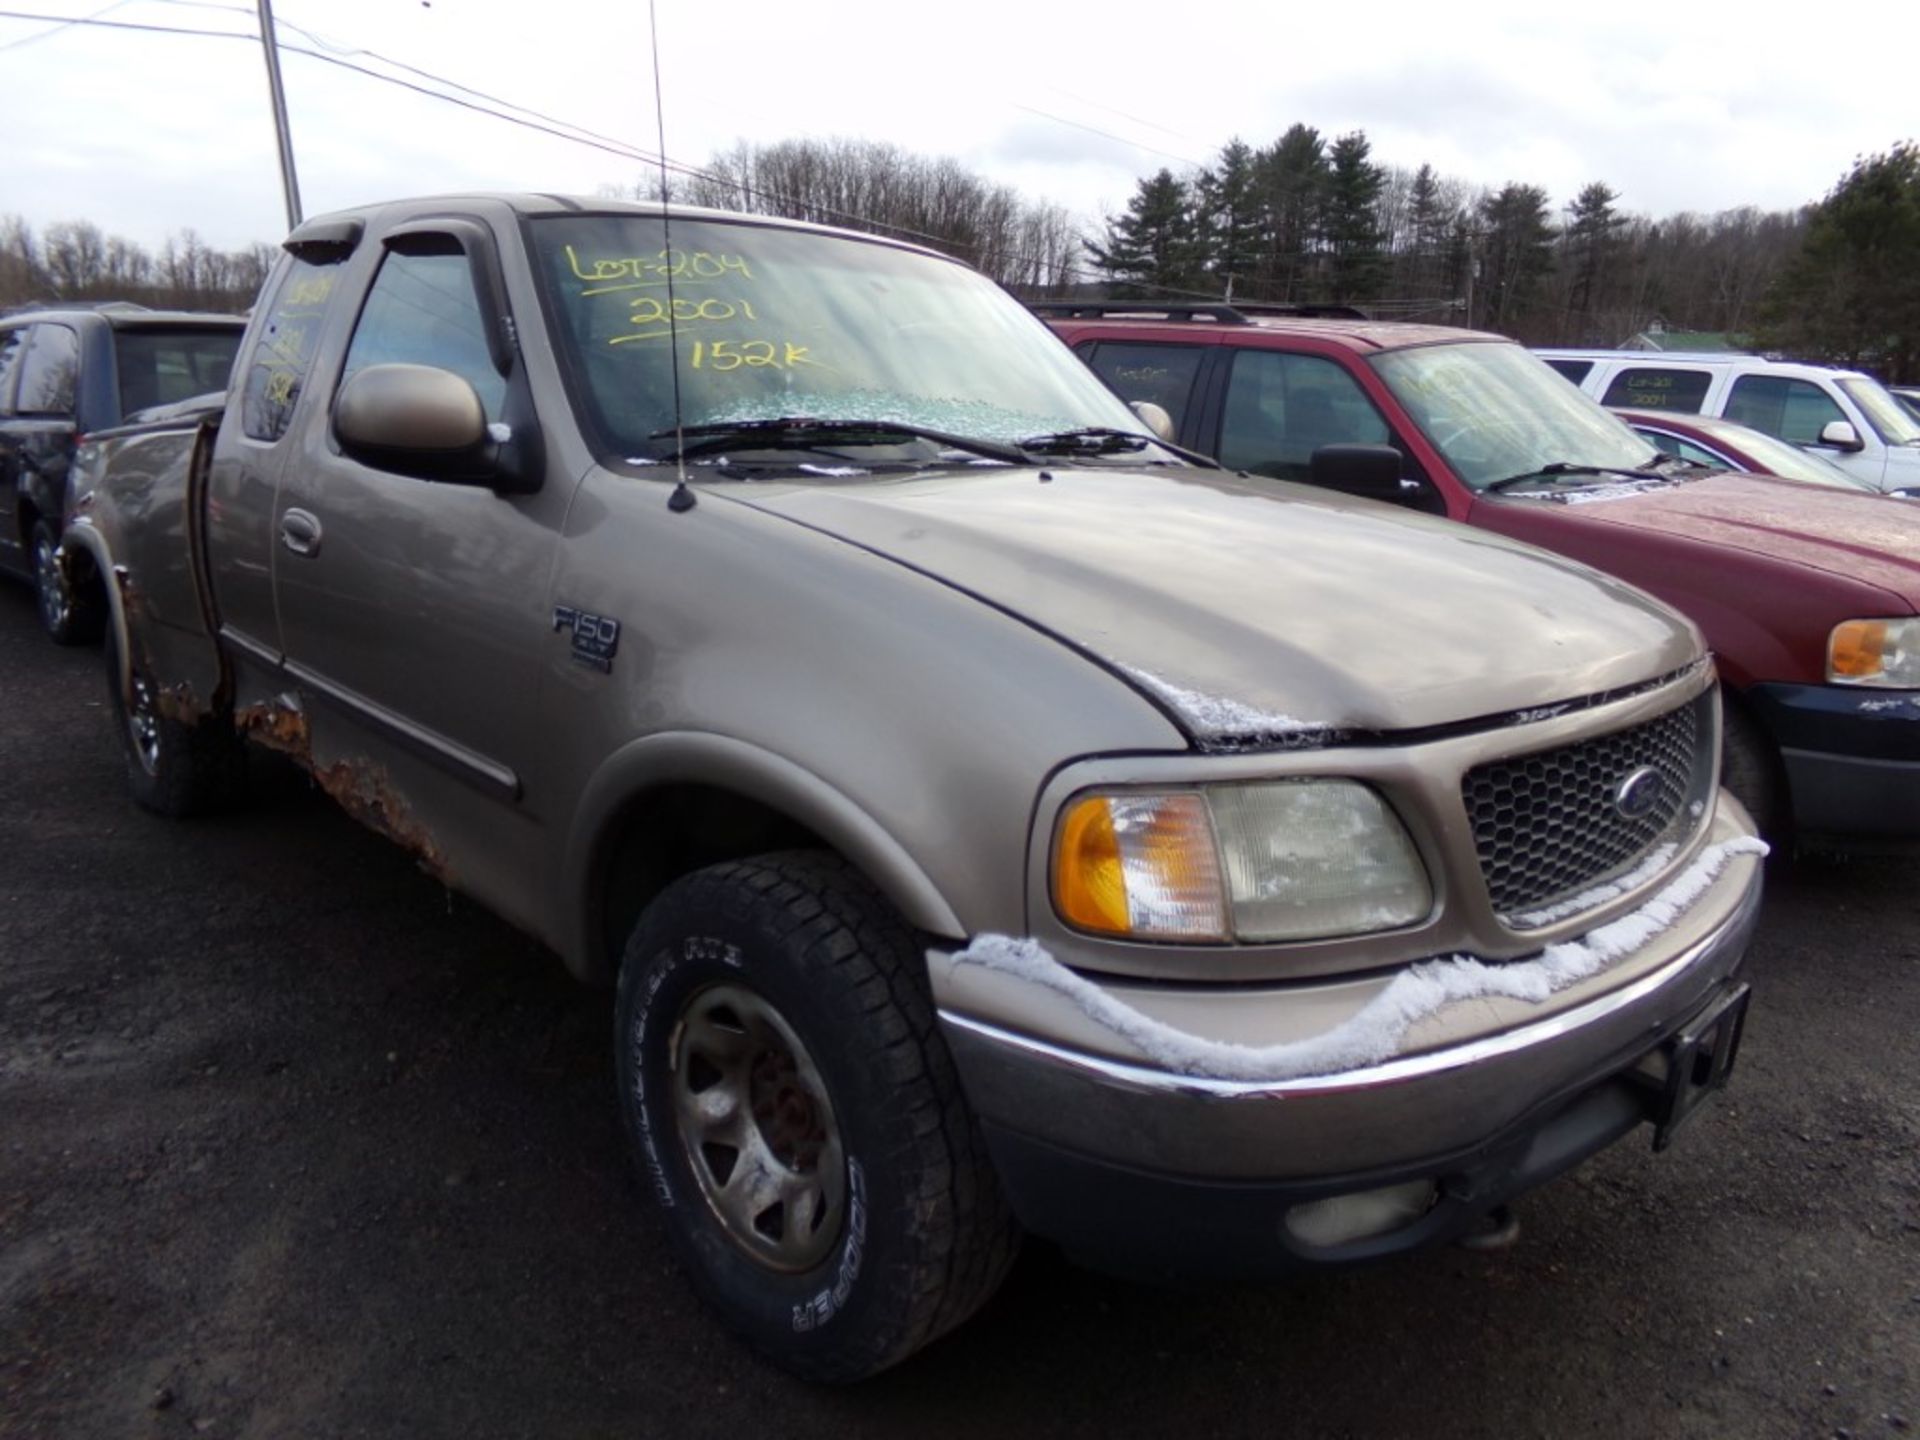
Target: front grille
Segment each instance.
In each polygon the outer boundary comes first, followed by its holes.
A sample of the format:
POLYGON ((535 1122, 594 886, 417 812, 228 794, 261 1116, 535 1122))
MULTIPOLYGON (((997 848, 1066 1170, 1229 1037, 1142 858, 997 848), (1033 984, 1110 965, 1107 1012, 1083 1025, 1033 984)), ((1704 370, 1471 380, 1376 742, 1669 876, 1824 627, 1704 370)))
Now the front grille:
POLYGON ((1633 866, 1662 841, 1680 840, 1704 808, 1693 805, 1708 792, 1702 770, 1713 752, 1706 726, 1712 715, 1711 693, 1638 726, 1558 748, 1477 766, 1463 779, 1463 795, 1494 910, 1510 922, 1614 877, 1633 866), (1645 767, 1655 776, 1641 785, 1655 793, 1645 813, 1628 817, 1615 802, 1622 782, 1645 767))

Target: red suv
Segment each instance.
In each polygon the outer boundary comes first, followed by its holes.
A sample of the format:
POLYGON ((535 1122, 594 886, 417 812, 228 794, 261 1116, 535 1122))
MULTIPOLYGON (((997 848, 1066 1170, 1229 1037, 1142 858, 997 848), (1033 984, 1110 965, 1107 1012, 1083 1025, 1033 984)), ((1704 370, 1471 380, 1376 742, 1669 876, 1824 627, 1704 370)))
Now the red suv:
POLYGON ((1692 617, 1713 647, 1727 694, 1726 782, 1773 834, 1920 839, 1920 508, 1887 498, 1699 469, 1662 453, 1519 346, 1494 335, 1441 327, 1327 318, 1264 306, 1105 304, 1034 307, 1122 398, 1164 408, 1176 442, 1250 474, 1388 500, 1555 550, 1640 585, 1692 617))

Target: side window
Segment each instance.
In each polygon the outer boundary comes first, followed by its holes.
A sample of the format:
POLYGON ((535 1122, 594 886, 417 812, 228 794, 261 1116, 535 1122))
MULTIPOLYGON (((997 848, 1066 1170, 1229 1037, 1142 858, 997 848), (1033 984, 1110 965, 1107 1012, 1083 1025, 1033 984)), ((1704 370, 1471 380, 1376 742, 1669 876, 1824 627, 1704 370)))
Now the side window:
POLYGON ((385 256, 360 317, 350 345, 342 382, 364 367, 384 363, 411 363, 444 368, 468 380, 479 395, 489 420, 499 419, 507 385, 492 363, 470 264, 465 254, 454 248, 450 253, 408 253, 395 250, 385 256))
POLYGON ((1622 370, 1611 382, 1601 401, 1606 406, 1693 413, 1699 413, 1711 383, 1711 374, 1705 371, 1635 367, 1622 370))
POLYGON ((76 333, 64 325, 41 324, 34 326, 21 371, 15 409, 21 415, 71 415, 76 408, 79 361, 79 341, 76 333))
POLYGON ((1751 375, 1737 379, 1725 409, 1725 417, 1798 445, 1819 444, 1821 432, 1830 422, 1846 420, 1844 412, 1820 387, 1809 381, 1775 376, 1751 375))
POLYGON ((1579 385, 1593 369, 1593 362, 1581 360, 1546 358, 1544 363, 1575 385, 1579 385))
POLYGON ((338 265, 318 265, 295 259, 288 264, 274 293, 259 338, 250 355, 242 399, 243 428, 248 437, 263 441, 277 441, 287 430, 309 370, 338 273, 338 265))
POLYGON ((1312 452, 1327 444, 1391 444, 1389 427, 1359 385, 1340 365, 1325 358, 1243 349, 1233 354, 1217 456, 1226 467, 1281 479, 1307 479, 1312 452))
POLYGON ((1665 432, 1636 429, 1637 433, 1655 445, 1662 453, 1673 456, 1694 465, 1725 469, 1731 467, 1726 459, 1698 445, 1665 432))
POLYGON ((1172 419, 1177 434, 1187 410, 1205 347, 1186 345, 1101 342, 1091 348, 1090 367, 1127 402, 1148 401, 1162 406, 1172 419))
POLYGON ((0 415, 12 414, 15 382, 25 350, 28 334, 26 326, 0 331, 0 415))

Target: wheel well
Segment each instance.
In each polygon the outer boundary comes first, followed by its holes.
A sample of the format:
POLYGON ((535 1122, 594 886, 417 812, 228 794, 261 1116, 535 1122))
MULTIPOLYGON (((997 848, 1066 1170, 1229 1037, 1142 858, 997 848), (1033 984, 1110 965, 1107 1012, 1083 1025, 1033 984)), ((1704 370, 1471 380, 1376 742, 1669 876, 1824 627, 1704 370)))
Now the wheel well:
POLYGON ((83 545, 71 545, 63 548, 68 581, 77 590, 90 587, 97 588, 104 600, 105 582, 93 552, 83 545))
POLYGON ((1722 783, 1728 782, 1728 752, 1743 742, 1755 750, 1750 759, 1759 766, 1762 774, 1749 778, 1760 783, 1759 793, 1738 795, 1754 812, 1752 817, 1763 834, 1775 839, 1791 839, 1792 806, 1791 789, 1778 741, 1742 692, 1722 686, 1723 732, 1722 783))
POLYGON ((732 791, 708 785, 676 785, 653 790, 621 810, 599 852, 595 891, 600 917, 598 929, 605 977, 615 975, 625 940, 648 903, 676 878, 711 864, 779 850, 832 848, 817 833, 770 806, 732 791))

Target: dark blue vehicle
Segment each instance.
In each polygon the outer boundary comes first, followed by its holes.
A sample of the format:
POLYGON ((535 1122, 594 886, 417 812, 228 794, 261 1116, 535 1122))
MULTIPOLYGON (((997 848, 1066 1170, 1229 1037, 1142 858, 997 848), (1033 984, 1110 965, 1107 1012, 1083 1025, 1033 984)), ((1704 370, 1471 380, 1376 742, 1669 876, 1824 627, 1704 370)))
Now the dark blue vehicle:
POLYGON ((57 643, 72 644, 97 639, 102 618, 95 578, 68 575, 60 562, 59 545, 66 521, 67 470, 84 435, 119 424, 135 413, 225 387, 245 322, 243 316, 155 311, 129 303, 93 307, 35 308, 0 316, 0 571, 28 580, 37 590, 42 625, 57 643))

